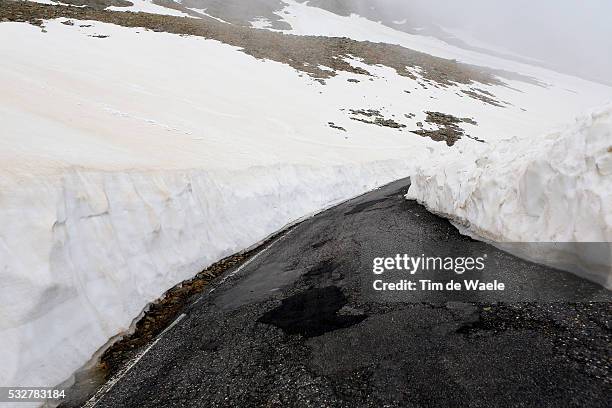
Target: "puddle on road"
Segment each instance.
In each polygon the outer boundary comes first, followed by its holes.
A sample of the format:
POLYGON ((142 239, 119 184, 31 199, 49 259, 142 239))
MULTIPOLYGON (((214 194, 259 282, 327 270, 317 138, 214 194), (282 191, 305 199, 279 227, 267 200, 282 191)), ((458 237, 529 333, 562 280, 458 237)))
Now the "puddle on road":
POLYGON ((346 297, 337 286, 329 286, 322 288, 314 288, 294 295, 283 300, 280 306, 271 310, 258 319, 258 322, 273 325, 281 329, 288 335, 299 334, 305 337, 316 337, 331 331, 347 328, 363 321, 368 315, 342 315, 337 313, 348 303, 346 297))

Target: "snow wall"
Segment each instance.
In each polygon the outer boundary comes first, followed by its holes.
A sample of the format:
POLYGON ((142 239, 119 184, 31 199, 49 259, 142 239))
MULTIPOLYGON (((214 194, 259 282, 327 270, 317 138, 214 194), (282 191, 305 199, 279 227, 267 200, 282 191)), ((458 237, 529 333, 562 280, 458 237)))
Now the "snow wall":
POLYGON ((493 147, 483 144, 472 160, 455 156, 452 151, 438 158, 439 166, 418 167, 412 178, 407 198, 419 201, 431 211, 444 216, 475 237, 487 240, 499 247, 522 257, 579 274, 612 289, 612 172, 612 105, 607 105, 579 118, 570 126, 534 140, 507 140, 493 147))
POLYGON ((0 385, 52 386, 62 383, 89 360, 112 337, 126 330, 148 304, 162 296, 165 291, 224 257, 250 247, 298 219, 397 179, 409 176, 407 161, 386 161, 363 164, 317 167, 298 165, 283 165, 251 168, 239 171, 113 172, 91 172, 75 170, 54 177, 31 179, 0 178, 0 283, 3 295, 0 301, 0 385))

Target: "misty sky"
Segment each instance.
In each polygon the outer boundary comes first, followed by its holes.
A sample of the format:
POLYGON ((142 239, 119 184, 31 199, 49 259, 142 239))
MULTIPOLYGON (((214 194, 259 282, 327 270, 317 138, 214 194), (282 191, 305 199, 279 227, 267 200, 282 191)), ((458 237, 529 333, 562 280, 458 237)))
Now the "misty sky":
POLYGON ((596 78, 612 84, 612 0, 380 0, 381 3, 390 2, 402 4, 410 14, 448 28, 459 28, 468 31, 476 38, 528 57, 536 58, 585 76, 596 78))

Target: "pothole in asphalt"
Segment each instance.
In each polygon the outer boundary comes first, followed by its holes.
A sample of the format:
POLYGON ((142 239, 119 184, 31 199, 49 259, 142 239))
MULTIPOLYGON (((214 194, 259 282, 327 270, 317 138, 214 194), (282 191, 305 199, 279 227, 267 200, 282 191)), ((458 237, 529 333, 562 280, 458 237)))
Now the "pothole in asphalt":
POLYGON ((337 313, 347 304, 347 300, 341 289, 335 286, 330 286, 322 288, 314 288, 294 295, 283 300, 280 306, 269 311, 259 318, 257 322, 273 325, 281 329, 287 334, 292 335, 299 334, 307 338, 319 336, 331 331, 347 328, 359 323, 365 319, 368 315, 342 314, 337 313))
POLYGON ((322 287, 338 285, 338 283, 344 279, 344 274, 339 269, 339 265, 330 260, 324 260, 303 274, 301 281, 309 288, 316 287, 322 287))

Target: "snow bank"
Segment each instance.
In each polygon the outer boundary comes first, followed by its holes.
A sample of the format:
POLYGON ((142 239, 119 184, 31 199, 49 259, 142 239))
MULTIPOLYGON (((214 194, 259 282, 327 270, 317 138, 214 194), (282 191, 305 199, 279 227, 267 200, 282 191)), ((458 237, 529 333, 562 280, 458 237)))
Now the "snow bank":
POLYGON ((430 141, 350 120, 340 109, 357 98, 346 91, 344 78, 324 87, 283 64, 258 60, 217 41, 126 28, 95 22, 67 25, 55 20, 46 22, 46 32, 26 23, 0 23, 0 38, 20 38, 20 42, 0 42, 0 197, 0 386, 55 386, 68 378, 112 337, 126 329, 148 303, 163 294, 166 290, 224 256, 252 246, 291 221, 410 173, 405 161, 410 152, 422 152, 430 141), (329 121, 345 125, 346 133, 329 127, 329 121))
POLYGON ((533 140, 509 140, 494 146, 482 147, 473 160, 455 156, 451 150, 437 160, 438 165, 418 168, 406 197, 424 203, 430 210, 450 218, 465 227, 470 232, 494 242, 547 242, 568 243, 561 245, 506 245, 530 258, 580 273, 612 288, 612 255, 609 244, 597 245, 596 256, 592 253, 584 254, 585 242, 612 243, 612 104, 579 118, 573 124, 561 130, 533 140))
POLYGON ((320 167, 293 165, 257 167, 239 171, 116 172, 90 172, 74 171, 52 179, 22 180, 11 185, 3 183, 0 241, 0 258, 3 262, 0 331, 0 347, 2 358, 0 369, 0 384, 52 385, 60 383, 81 366, 114 335, 127 329, 148 303, 160 297, 168 288, 192 276, 215 261, 249 247, 297 219, 406 175, 405 162, 390 161, 370 164, 320 167))

